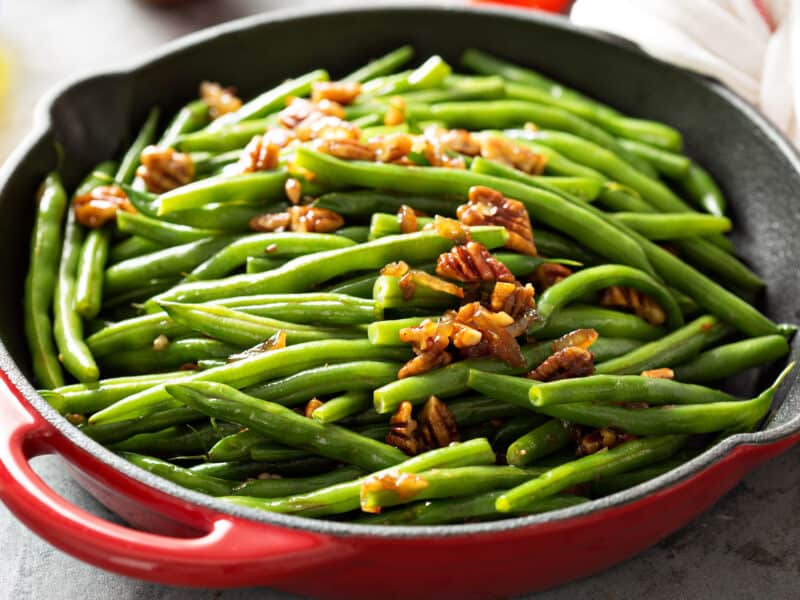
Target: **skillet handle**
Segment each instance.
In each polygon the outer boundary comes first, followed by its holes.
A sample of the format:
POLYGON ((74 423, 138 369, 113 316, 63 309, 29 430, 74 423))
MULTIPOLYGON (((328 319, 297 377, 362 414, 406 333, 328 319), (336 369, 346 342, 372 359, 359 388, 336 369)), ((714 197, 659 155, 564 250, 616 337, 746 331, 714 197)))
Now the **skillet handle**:
POLYGON ((282 577, 298 569, 332 561, 332 539, 316 533, 268 525, 211 511, 141 484, 76 447, 27 403, 4 373, 0 370, 0 498, 15 515, 33 531, 58 548, 89 563, 125 575, 174 585, 228 587, 235 585, 279 583, 282 577), (31 468, 28 460, 36 455, 58 453, 92 481, 110 498, 117 497, 116 506, 128 506, 132 513, 156 513, 150 522, 183 523, 183 532, 195 531, 194 537, 177 537, 149 533, 109 522, 75 506, 52 490, 31 468))

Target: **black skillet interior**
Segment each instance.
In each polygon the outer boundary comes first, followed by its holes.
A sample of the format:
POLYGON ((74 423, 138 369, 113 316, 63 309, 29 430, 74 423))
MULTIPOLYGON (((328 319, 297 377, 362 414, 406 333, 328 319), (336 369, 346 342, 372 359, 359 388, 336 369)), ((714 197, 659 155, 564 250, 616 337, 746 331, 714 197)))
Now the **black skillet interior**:
MULTIPOLYGON (((656 119, 672 124, 684 134, 687 151, 721 181, 730 202, 738 254, 771 284, 762 308, 776 321, 800 322, 800 280, 796 260, 800 252, 798 229, 800 222, 800 164, 791 147, 740 100, 716 84, 655 60, 629 47, 577 31, 564 21, 511 11, 452 8, 388 7, 299 14, 295 17, 257 17, 217 28, 180 42, 133 70, 84 79, 57 95, 47 109, 51 125, 48 131, 10 159, 0 197, 0 269, 4 283, 0 301, 0 337, 12 360, 26 375, 31 372, 24 339, 21 302, 36 188, 43 176, 57 165, 56 142, 63 151, 61 172, 70 188, 98 162, 120 153, 153 105, 160 105, 167 116, 196 94, 198 82, 205 79, 237 86, 241 96, 248 98, 290 76, 323 66, 335 77, 396 46, 413 43, 419 60, 437 52, 455 66, 464 48, 479 47, 516 62, 533 67, 632 115, 656 119)), ((771 420, 769 428, 786 422, 798 414, 798 394, 793 391, 771 420)), ((755 384, 764 385, 764 377, 744 382, 737 391, 746 396, 755 384)), ((0 366, 11 364, 0 348, 0 366)))

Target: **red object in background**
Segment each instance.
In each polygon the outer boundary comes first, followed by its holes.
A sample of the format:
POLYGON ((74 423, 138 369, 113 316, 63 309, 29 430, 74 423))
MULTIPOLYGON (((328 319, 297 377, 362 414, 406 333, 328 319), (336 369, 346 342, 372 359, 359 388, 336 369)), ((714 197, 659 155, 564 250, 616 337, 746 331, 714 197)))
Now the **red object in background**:
POLYGON ((528 8, 537 9, 549 12, 558 13, 566 13, 572 3, 572 0, 472 0, 477 4, 499 4, 513 6, 523 8, 528 8))
POLYGON ((645 549, 695 518, 735 485, 750 469, 788 449, 800 439, 800 433, 769 444, 738 446, 725 457, 677 484, 626 504, 597 509, 582 516, 505 529, 503 521, 488 524, 483 532, 464 535, 434 536, 392 534, 370 535, 349 527, 345 533, 315 531, 248 520, 158 490, 133 479, 71 442, 51 423, 41 416, 0 370, 0 498, 16 516, 41 537, 70 554, 105 569, 144 580, 175 585, 218 588, 263 585, 320 598, 356 599, 425 597, 466 600, 509 597, 546 588, 604 569, 645 549), (140 530, 110 523, 76 507, 48 487, 29 466, 30 457, 47 453, 61 454, 77 481, 100 501, 140 530), (411 569, 408 577, 398 576, 398 564, 411 569))

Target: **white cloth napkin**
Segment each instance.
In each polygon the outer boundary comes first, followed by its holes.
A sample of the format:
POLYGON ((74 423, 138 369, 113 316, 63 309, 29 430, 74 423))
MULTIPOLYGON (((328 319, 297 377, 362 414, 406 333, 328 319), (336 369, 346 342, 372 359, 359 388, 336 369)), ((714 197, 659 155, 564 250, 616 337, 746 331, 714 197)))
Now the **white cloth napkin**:
POLYGON ((578 25, 601 30, 632 40, 649 53, 660 58, 717 78, 760 109, 800 148, 800 0, 576 0, 571 13, 571 20, 578 25))

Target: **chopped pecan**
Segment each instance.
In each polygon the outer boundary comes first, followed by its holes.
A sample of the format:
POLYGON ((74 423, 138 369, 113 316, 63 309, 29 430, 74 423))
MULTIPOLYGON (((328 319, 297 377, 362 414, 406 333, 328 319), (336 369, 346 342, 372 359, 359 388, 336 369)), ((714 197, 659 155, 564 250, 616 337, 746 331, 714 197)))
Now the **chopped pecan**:
POLYGON ((494 281, 511 282, 515 281, 514 276, 505 265, 492 256, 483 244, 471 241, 463 245, 455 246, 448 252, 441 254, 437 260, 436 273, 441 276, 460 281, 470 283, 485 281, 494 281))
POLYGON ((423 271, 415 269, 410 269, 406 274, 401 277, 399 285, 403 293, 403 297, 407 300, 413 297, 416 291, 417 285, 422 286, 432 290, 441 292, 452 295, 458 298, 464 298, 464 293, 463 289, 452 283, 423 271))
POLYGON ((318 408, 322 406, 325 403, 315 397, 310 400, 305 406, 304 411, 304 415, 308 418, 312 418, 312 413, 318 408))
POLYGON ((463 157, 457 153, 446 149, 440 144, 438 140, 433 140, 423 137, 416 140, 413 150, 422 155, 429 166, 464 170, 467 167, 463 157))
POLYGON ((65 417, 72 425, 78 426, 84 424, 86 420, 85 416, 79 413, 66 413, 65 417))
POLYGON ((382 136, 375 136, 369 139, 368 144, 375 152, 375 160, 385 163, 393 163, 405 158, 412 151, 413 145, 413 139, 410 135, 403 133, 394 133, 382 136))
POLYGON ((410 268, 406 262, 402 261, 398 261, 386 264, 380 271, 380 274, 383 275, 397 277, 401 277, 409 272, 410 268))
POLYGON ((447 351, 452 333, 452 324, 448 321, 427 319, 417 326, 401 329, 399 333, 400 340, 405 343, 410 343, 416 356, 405 364, 398 373, 399 379, 423 373, 436 368, 452 363, 452 355, 447 351))
POLYGON ((547 161, 545 157, 527 146, 506 139, 495 135, 480 135, 481 157, 498 162, 530 174, 541 174, 544 170, 547 161))
POLYGON ((436 145, 443 150, 457 153, 469 156, 478 156, 481 152, 481 144, 468 130, 462 129, 447 129, 435 126, 430 126, 425 129, 424 134, 425 138, 432 141, 436 145))
POLYGON ((658 368, 656 369, 646 370, 641 373, 641 377, 664 379, 674 379, 674 373, 672 369, 668 368, 658 368))
POLYGON ((580 437, 577 447, 577 451, 578 456, 584 456, 596 453, 600 451, 613 448, 623 443, 637 438, 635 436, 620 432, 608 427, 605 427, 600 429, 596 429, 580 437))
POLYGON ((418 230, 418 222, 416 213, 412 207, 403 204, 398 211, 398 220, 400 224, 401 233, 405 234, 415 232, 418 230))
POLYGON ((133 213, 137 212, 122 189, 117 186, 100 186, 94 188, 90 191, 75 198, 73 202, 73 208, 77 221, 88 228, 98 228, 115 219, 118 210, 133 213))
POLYGON ((258 171, 272 170, 277 168, 279 160, 280 148, 277 144, 270 142, 270 138, 266 134, 263 136, 254 136, 242 152, 237 163, 236 171, 240 173, 250 173, 258 171))
POLYGON ((505 227, 509 234, 509 238, 506 246, 515 251, 532 256, 536 256, 537 252, 528 213, 523 204, 516 200, 505 198, 500 192, 484 186, 474 186, 469 189, 468 203, 458 207, 457 215, 461 222, 469 226, 478 225, 497 225, 505 227))
POLYGON ((284 187, 285 192, 287 197, 293 205, 298 205, 301 199, 302 189, 301 182, 297 179, 292 177, 286 180, 284 187))
POLYGON ((145 183, 149 191, 160 194, 184 185, 192 181, 195 175, 195 169, 190 155, 176 151, 170 147, 162 148, 150 145, 143 150, 140 157, 141 165, 137 168, 136 173, 145 183))
POLYGON ((369 146, 356 140, 348 139, 321 139, 314 142, 314 148, 319 151, 344 160, 351 160, 374 161, 376 156, 375 150, 369 146))
POLYGON ((637 316, 654 325, 662 325, 666 320, 666 315, 663 309, 654 298, 640 291, 633 288, 620 286, 611 286, 601 291, 599 297, 599 301, 601 305, 606 306, 619 307, 631 309, 637 316))
POLYGON ((406 104, 405 99, 401 96, 393 96, 391 99, 384 117, 384 125, 389 126, 394 126, 399 125, 405 122, 406 108, 406 104))
POLYGON ((286 334, 284 330, 280 330, 265 341, 260 343, 237 354, 231 355, 227 358, 227 362, 233 362, 271 351, 281 349, 286 347, 286 334))
POLYGON ((399 449, 409 455, 414 455, 418 454, 424 450, 424 444, 418 430, 418 424, 412 415, 413 405, 409 402, 402 402, 395 413, 391 417, 389 423, 389 432, 385 439, 386 443, 399 449))
POLYGON ((317 140, 347 140, 360 143, 361 133, 360 128, 353 124, 337 117, 329 116, 322 116, 318 118, 309 118, 296 127, 294 131, 297 138, 302 141, 317 140))
POLYGON ((464 244, 471 240, 469 230, 460 222, 456 220, 436 215, 433 222, 425 226, 424 230, 435 230, 439 236, 446 238, 458 244, 464 244))
POLYGON ((527 328, 527 319, 523 318, 516 322, 511 316, 504 312, 494 312, 477 302, 473 302, 460 307, 454 319, 460 325, 472 328, 482 333, 480 342, 462 350, 462 354, 467 357, 492 356, 504 361, 513 367, 520 367, 526 363, 516 340, 517 333, 520 328, 527 328))
POLYGON ((209 114, 213 120, 228 113, 234 112, 242 107, 242 101, 235 94, 235 88, 231 87, 222 87, 219 83, 206 81, 203 81, 200 86, 200 96, 202 100, 209 108, 209 114))
POLYGON ((591 375, 594 371, 594 354, 588 350, 577 346, 570 346, 551 355, 535 369, 528 374, 529 378, 544 382, 591 375))
POLYGON ((554 353, 569 347, 578 347, 583 349, 587 349, 596 341, 599 336, 596 330, 590 328, 588 329, 580 329, 574 330, 564 335, 552 342, 551 348, 554 353))
POLYGON ((515 321, 524 317, 528 316, 532 318, 535 309, 534 288, 529 284, 523 286, 517 282, 497 282, 495 285, 489 300, 489 305, 492 310, 496 312, 504 312, 511 316, 515 321))
POLYGON ((454 442, 460 441, 460 434, 453 414, 447 405, 435 396, 431 396, 421 409, 417 417, 420 434, 427 450, 445 447, 454 442))
POLYGON ((532 277, 537 289, 544 291, 572 274, 572 270, 562 264, 547 262, 539 265, 534 272, 532 277))
POLYGON ((346 105, 351 103, 358 97, 361 92, 361 84, 357 82, 335 81, 326 81, 322 82, 314 82, 312 85, 312 102, 319 102, 322 100, 327 100, 335 102, 341 105, 346 105))
POLYGON ((279 114, 279 120, 282 125, 289 129, 293 129, 310 117, 313 113, 318 112, 316 104, 306 99, 294 97, 287 98, 286 107, 279 114))
POLYGON ((286 212, 278 213, 269 213, 251 218, 248 226, 254 231, 275 232, 287 231, 317 233, 327 233, 340 228, 344 223, 343 217, 332 210, 306 205, 302 206, 292 206, 286 212))

